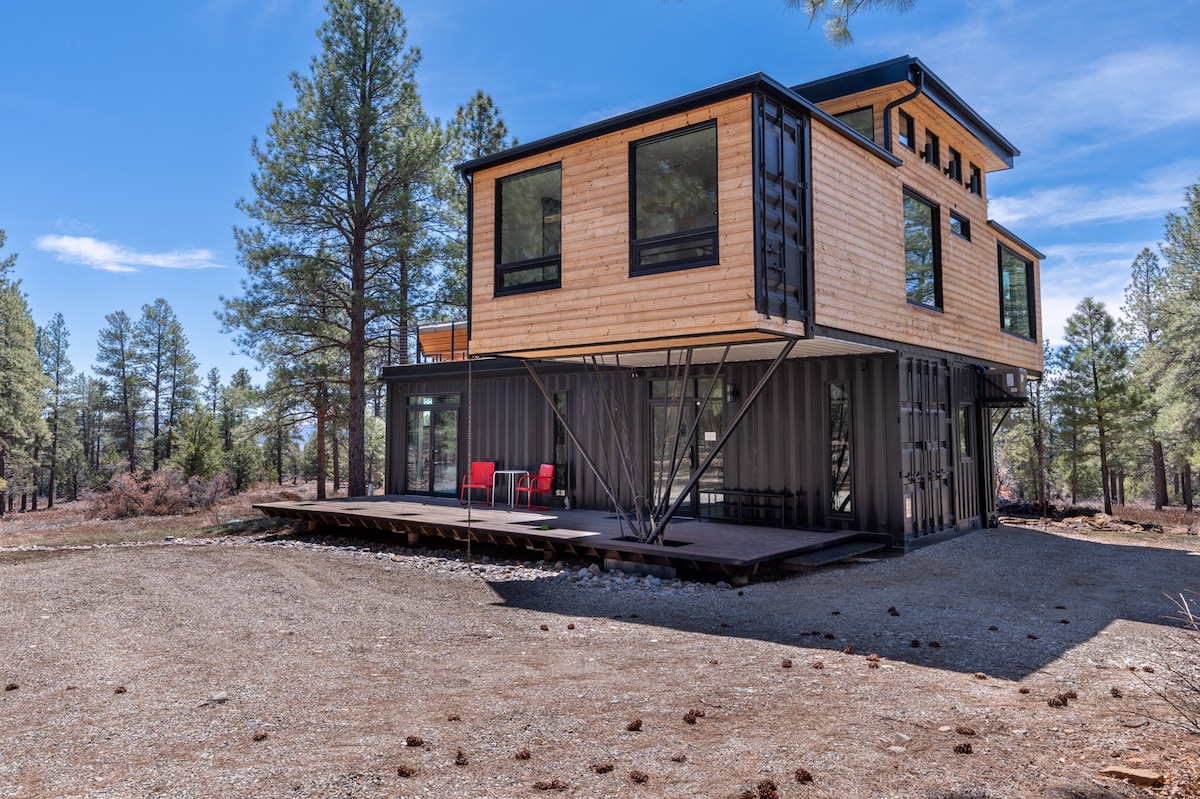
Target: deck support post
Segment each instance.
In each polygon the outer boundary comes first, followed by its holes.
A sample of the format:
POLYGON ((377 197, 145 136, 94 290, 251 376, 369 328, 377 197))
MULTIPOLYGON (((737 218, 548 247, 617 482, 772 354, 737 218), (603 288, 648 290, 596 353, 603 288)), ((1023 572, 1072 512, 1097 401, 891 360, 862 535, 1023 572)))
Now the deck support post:
POLYGON ((615 491, 577 437, 574 431, 555 405, 553 397, 534 368, 530 360, 522 361, 537 387, 561 425, 566 434, 598 481, 619 515, 635 529, 636 529, 626 510, 622 508, 615 491))
POLYGON ((716 456, 720 453, 730 437, 740 424, 767 384, 782 365, 797 343, 798 339, 788 339, 771 364, 742 404, 704 460, 680 489, 676 498, 661 517, 656 520, 646 540, 648 542, 660 540, 666 526, 684 502, 688 500, 691 492, 716 456))

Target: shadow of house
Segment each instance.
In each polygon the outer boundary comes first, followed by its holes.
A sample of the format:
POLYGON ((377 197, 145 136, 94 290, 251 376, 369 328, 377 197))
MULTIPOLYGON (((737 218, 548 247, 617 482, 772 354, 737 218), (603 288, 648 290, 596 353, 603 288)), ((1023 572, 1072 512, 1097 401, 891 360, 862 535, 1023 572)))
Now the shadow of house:
POLYGON ((1169 597, 1200 588, 1200 553, 1173 549, 1120 545, 1059 537, 1034 530, 1002 528, 983 531, 899 558, 832 569, 779 582, 754 585, 743 590, 680 592, 603 591, 584 587, 570 592, 549 581, 489 583, 504 606, 579 617, 610 617, 692 633, 738 637, 840 653, 848 644, 859 657, 875 652, 887 660, 1017 681, 1048 667, 1098 636, 1145 639, 1145 661, 1136 663, 1089 661, 1089 668, 1121 669, 1154 661, 1156 641, 1168 628, 1178 626, 1169 597))

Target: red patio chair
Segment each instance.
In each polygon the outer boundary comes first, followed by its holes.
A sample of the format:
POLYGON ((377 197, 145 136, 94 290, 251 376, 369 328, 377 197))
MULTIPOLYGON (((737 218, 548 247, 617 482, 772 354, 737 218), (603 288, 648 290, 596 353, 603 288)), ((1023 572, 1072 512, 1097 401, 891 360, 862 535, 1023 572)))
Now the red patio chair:
POLYGON ((460 504, 466 505, 469 492, 475 489, 482 489, 485 493, 485 503, 491 504, 495 470, 495 462, 472 462, 468 474, 464 475, 460 495, 460 504))
MULTIPOLYGON (((515 491, 518 505, 520 496, 523 491, 526 495, 526 509, 532 509, 531 503, 533 494, 548 494, 552 489, 553 478, 555 469, 554 464, 541 464, 537 476, 526 476, 519 478, 515 491)), ((549 506, 538 506, 538 509, 545 509, 549 506)))

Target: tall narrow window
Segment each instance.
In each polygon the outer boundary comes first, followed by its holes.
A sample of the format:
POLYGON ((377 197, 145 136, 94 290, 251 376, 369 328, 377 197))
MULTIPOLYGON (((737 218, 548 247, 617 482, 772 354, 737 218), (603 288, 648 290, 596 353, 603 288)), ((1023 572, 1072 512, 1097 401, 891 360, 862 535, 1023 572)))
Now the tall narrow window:
POLYGON ((978 196, 982 196, 982 172, 981 168, 973 163, 970 163, 970 176, 967 185, 968 190, 973 194, 978 196))
POLYGON ((910 303, 937 309, 942 307, 940 279, 940 243, 938 207, 908 189, 903 192, 906 296, 910 303))
POLYGON ((853 512, 851 454, 851 406, 850 383, 846 382, 828 384, 828 402, 830 441, 830 513, 840 515, 847 515, 853 512))
POLYGON ((564 392, 554 392, 553 397, 555 412, 553 422, 554 458, 555 471, 552 485, 555 496, 562 496, 567 497, 570 486, 568 437, 564 421, 567 417, 568 411, 568 394, 564 392))
POLYGON ((962 183, 962 158, 960 153, 955 149, 951 147, 948 150, 948 163, 945 172, 948 178, 958 183, 962 183))
POLYGON ((560 287, 561 203, 561 165, 557 164, 500 179, 497 185, 497 259, 495 293, 501 294, 560 287))
POLYGON ((1036 314, 1033 287, 1033 265, 1031 261, 1022 257, 1001 243, 999 249, 999 261, 1001 328, 1009 333, 1031 339, 1035 338, 1034 321, 1036 314))
POLYGON ((922 156, 929 164, 935 167, 940 167, 940 144, 938 136, 926 128, 925 135, 925 147, 922 156))
POLYGON ((836 118, 866 138, 874 141, 874 127, 873 106, 835 114, 836 118))
POLYGON ((916 151, 914 121, 912 116, 901 110, 898 110, 898 130, 897 132, 899 144, 910 150, 916 151))
POLYGON ((632 147, 632 253, 631 274, 645 274, 679 268, 714 264, 718 262, 717 142, 715 122, 705 124, 634 143, 632 147))

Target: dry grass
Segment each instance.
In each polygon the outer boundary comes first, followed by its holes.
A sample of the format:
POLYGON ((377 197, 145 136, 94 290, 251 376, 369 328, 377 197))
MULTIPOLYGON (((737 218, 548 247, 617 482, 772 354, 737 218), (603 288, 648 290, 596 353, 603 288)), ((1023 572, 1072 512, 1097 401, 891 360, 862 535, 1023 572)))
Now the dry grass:
POLYGON ((0 517, 0 547, 63 547, 160 541, 168 536, 198 538, 259 531, 281 526, 278 522, 265 518, 251 506, 257 503, 311 498, 315 491, 315 484, 282 487, 264 483, 241 494, 227 498, 210 509, 166 516, 147 516, 117 519, 97 519, 95 500, 59 501, 50 509, 9 514, 0 517))

